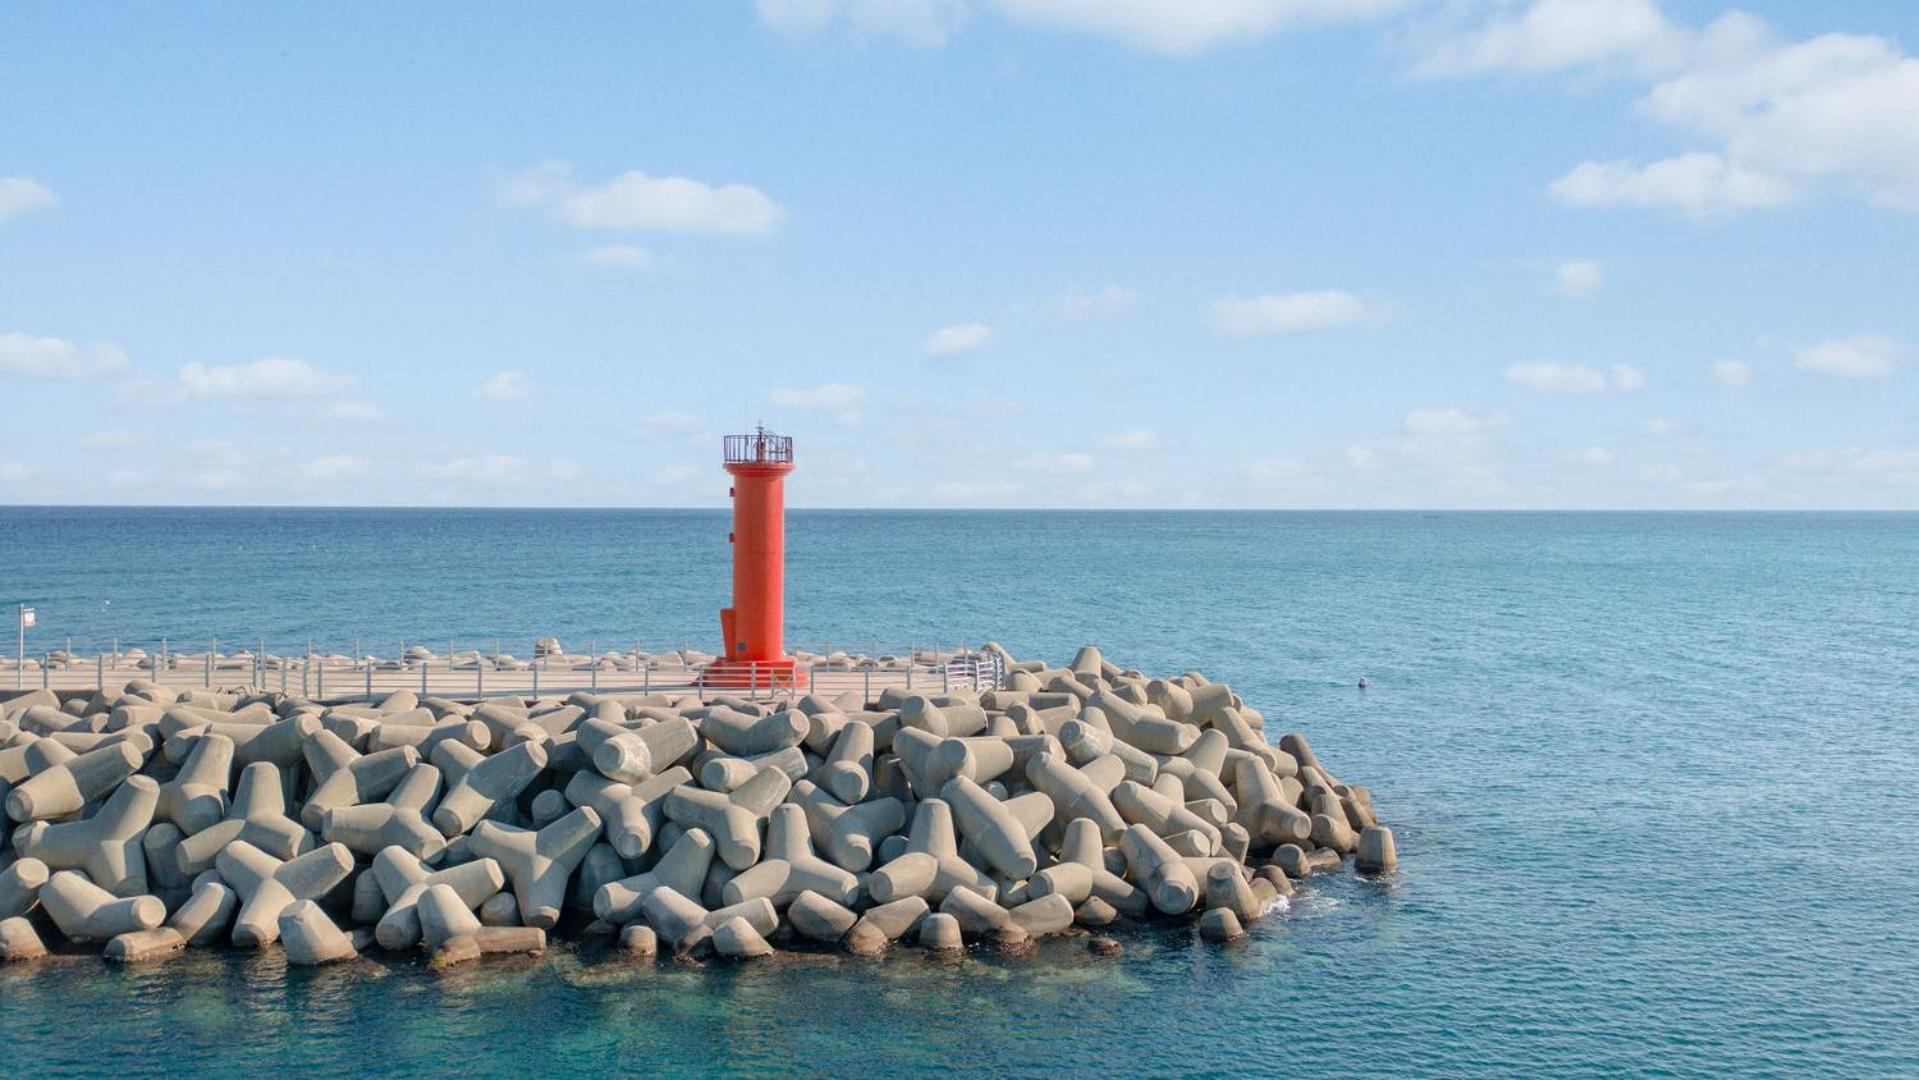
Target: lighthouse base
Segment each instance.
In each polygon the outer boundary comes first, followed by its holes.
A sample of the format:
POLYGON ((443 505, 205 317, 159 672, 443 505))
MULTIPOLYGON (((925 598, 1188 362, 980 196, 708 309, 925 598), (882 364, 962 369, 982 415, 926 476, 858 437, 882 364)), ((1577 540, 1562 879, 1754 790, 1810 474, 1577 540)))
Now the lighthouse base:
POLYGON ((718 659, 708 665, 696 682, 699 687, 715 689, 759 691, 804 691, 808 685, 807 671, 792 657, 754 661, 728 657, 718 659))

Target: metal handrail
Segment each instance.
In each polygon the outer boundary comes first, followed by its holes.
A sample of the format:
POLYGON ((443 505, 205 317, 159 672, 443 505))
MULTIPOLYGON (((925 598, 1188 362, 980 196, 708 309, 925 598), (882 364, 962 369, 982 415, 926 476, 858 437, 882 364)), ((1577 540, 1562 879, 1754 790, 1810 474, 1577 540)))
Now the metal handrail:
POLYGON ((724 464, 793 464, 793 439, 789 436, 782 436, 759 426, 754 433, 723 436, 724 464))

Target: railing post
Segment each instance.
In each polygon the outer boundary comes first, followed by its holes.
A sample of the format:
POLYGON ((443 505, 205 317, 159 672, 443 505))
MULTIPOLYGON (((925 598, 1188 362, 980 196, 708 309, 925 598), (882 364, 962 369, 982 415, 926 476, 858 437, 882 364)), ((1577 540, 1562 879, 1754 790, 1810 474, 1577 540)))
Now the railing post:
POLYGON ((316 690, 316 697, 320 700, 325 700, 324 683, 324 675, 325 669, 323 661, 315 668, 316 690))
POLYGON ((478 655, 476 649, 476 663, 475 667, 476 677, 476 699, 483 699, 484 693, 483 660, 478 655))
POLYGON ((104 692, 104 678, 105 658, 104 654, 96 657, 96 691, 104 692))
POLYGON ((638 658, 636 648, 636 662, 641 665, 643 676, 643 694, 650 695, 650 664, 645 661, 638 658))
POLYGON ((871 666, 863 667, 863 698, 862 709, 867 708, 872 703, 871 686, 871 666))
POLYGON ((50 688, 50 653, 44 654, 43 655, 40 667, 42 676, 42 689, 50 688))
POLYGON ((371 662, 364 662, 365 682, 365 696, 370 704, 373 698, 373 666, 371 662))
POLYGON ((597 672, 598 668, 597 641, 589 641, 589 650, 590 664, 589 671, 590 689, 597 691, 597 672))
MULTIPOLYGON (((429 692, 428 675, 430 667, 430 657, 421 660, 421 686, 420 690, 422 697, 427 696, 429 692)), ((451 664, 451 660, 449 656, 449 667, 451 664)))
POLYGON ((539 680, 541 660, 537 652, 537 648, 532 664, 532 696, 537 698, 540 692, 539 687, 539 680))
POLYGON ((950 694, 951 690, 951 668, 949 664, 941 663, 942 683, 942 693, 946 694, 950 694))
POLYGON ((203 685, 209 689, 211 685, 212 661, 212 652, 211 648, 205 658, 204 666, 203 685))

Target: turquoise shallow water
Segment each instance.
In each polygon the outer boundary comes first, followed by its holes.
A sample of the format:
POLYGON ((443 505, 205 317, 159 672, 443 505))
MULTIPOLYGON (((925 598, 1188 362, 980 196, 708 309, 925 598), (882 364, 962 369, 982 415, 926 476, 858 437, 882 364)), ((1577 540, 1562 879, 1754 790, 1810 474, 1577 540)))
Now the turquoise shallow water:
MULTIPOLYGON (((1127 937, 1124 958, 1098 961, 1065 944, 1028 959, 935 964, 908 952, 878 964, 803 958, 751 969, 637 969, 589 949, 432 976, 406 962, 290 972, 276 958, 213 954, 123 972, 86 957, 0 972, 0 1047, 8 1072, 277 1068, 328 1074, 395 1072, 1115 1073, 1257 1075, 1343 1070, 1358 1075, 1916 1075, 1919 1058, 1919 515, 795 513, 790 524, 790 637, 833 644, 1000 639, 1018 654, 1063 658, 1088 639, 1122 662, 1161 672, 1197 667, 1232 683, 1281 730, 1302 729, 1341 777, 1368 784, 1399 839, 1403 872, 1388 886, 1322 877, 1236 950, 1196 945, 1177 932, 1127 937)), ((354 636, 416 640, 709 641, 726 587, 723 515, 688 512, 0 510, 0 601, 17 592, 41 609, 42 644, 218 637, 292 649, 309 635, 343 650, 354 636)))

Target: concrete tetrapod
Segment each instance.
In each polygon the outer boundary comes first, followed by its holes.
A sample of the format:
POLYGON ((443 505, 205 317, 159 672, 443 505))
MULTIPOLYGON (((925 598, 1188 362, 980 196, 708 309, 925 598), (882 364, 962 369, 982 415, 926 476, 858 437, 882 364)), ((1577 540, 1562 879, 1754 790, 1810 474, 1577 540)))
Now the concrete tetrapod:
POLYGON ((1208 839, 1208 853, 1218 850, 1221 839, 1219 828, 1182 804, 1152 789, 1131 781, 1123 781, 1113 789, 1112 802, 1124 819, 1130 824, 1147 826, 1157 836, 1166 838, 1181 832, 1198 831, 1208 839))
POLYGON ((805 714, 797 710, 789 710, 762 717, 751 716, 729 709, 716 707, 708 710, 699 725, 699 734, 723 751, 736 757, 753 757, 799 745, 808 733, 809 725, 805 714))
POLYGON ((436 766, 422 763, 415 766, 383 802, 358 804, 326 811, 322 818, 321 835, 326 841, 342 843, 358 855, 372 856, 391 846, 398 847, 420 859, 433 859, 444 849, 446 841, 437 827, 429 822, 426 815, 439 791, 442 774, 436 766))
POLYGON ((595 915, 601 920, 615 924, 629 922, 638 917, 647 895, 655 888, 671 887, 684 896, 698 895, 714 858, 715 847, 711 838, 703 829, 693 828, 682 833, 653 868, 643 873, 603 885, 595 894, 593 904, 595 915))
POLYGON ((1092 895, 1110 905, 1117 911, 1135 918, 1144 916, 1152 905, 1146 892, 1110 869, 1106 862, 1106 853, 1098 827, 1087 818, 1068 823, 1063 834, 1059 855, 1060 864, 1083 865, 1088 871, 1092 895))
POLYGON ((669 886, 660 886, 650 891, 642 905, 642 914, 646 921, 658 934, 660 942, 674 953, 688 953, 711 937, 712 932, 707 923, 708 910, 669 886))
POLYGON ((1129 827, 1121 840, 1121 849, 1127 859, 1130 875, 1148 895, 1156 909, 1167 915, 1181 915, 1191 910, 1199 901, 1200 887, 1192 872, 1168 845, 1145 825, 1136 824, 1129 827))
POLYGON ((449 884, 436 884, 427 887, 419 894, 415 906, 420 932, 420 942, 431 954, 438 954, 450 941, 464 937, 471 937, 483 926, 472 909, 449 884))
POLYGON ((844 905, 814 892, 801 892, 787 909, 787 918, 797 933, 813 940, 831 944, 839 942, 858 920, 859 916, 844 905))
POLYGON ((468 846, 475 855, 496 859, 509 878, 519 902, 523 925, 548 930, 557 924, 565 901, 567 880, 600 835, 601 819, 591 807, 581 807, 536 833, 489 821, 481 822, 472 832, 468 846))
POLYGON ((165 905, 155 897, 145 896, 118 898, 96 885, 78 872, 67 870, 54 873, 39 893, 40 905, 67 939, 78 942, 110 939, 121 934, 159 927, 165 917, 165 905))
POLYGON ((590 751, 592 764, 602 775, 617 782, 637 784, 672 767, 697 749, 700 741, 699 733, 691 722, 683 718, 677 717, 642 728, 625 730, 602 741, 590 751))
POLYGON ((761 849, 760 821, 784 800, 794 785, 782 771, 768 769, 759 773, 746 784, 730 793, 724 794, 684 785, 674 788, 665 799, 666 817, 686 828, 698 827, 705 830, 714 838, 721 861, 736 870, 745 870, 759 861, 761 849))
POLYGON ((173 779, 161 785, 156 815, 161 820, 172 822, 185 834, 191 835, 217 824, 226 814, 235 747, 233 741, 225 735, 209 734, 196 739, 183 767, 173 779))
POLYGON ((733 916, 712 929, 712 939, 717 953, 724 957, 746 959, 772 955, 774 950, 761 934, 743 917, 733 916))
POLYGON ((37 905, 39 893, 49 879, 51 872, 47 865, 36 858, 22 857, 0 872, 0 919, 20 917, 29 913, 37 905))
POLYGON ((869 955, 882 951, 892 942, 910 933, 928 913, 930 907, 923 898, 915 896, 876 906, 867 910, 847 933, 844 940, 849 951, 869 955))
POLYGON ((1259 761, 1243 758, 1234 767, 1239 807, 1234 819, 1247 829, 1254 842, 1261 846, 1305 843, 1311 836, 1311 818, 1286 799, 1278 778, 1259 761))
POLYGON ((728 905, 758 898, 767 898, 776 906, 786 906, 802 892, 811 891, 843 904, 852 903, 860 883, 856 875, 818 856, 814 851, 804 810, 796 805, 784 804, 774 808, 769 818, 764 856, 759 863, 741 872, 725 884, 721 893, 728 905))
POLYGON ((278 921, 279 935, 289 963, 301 966, 311 966, 357 958, 358 954, 349 936, 341 931, 328 917, 318 904, 311 900, 301 900, 287 907, 281 914, 278 921))
POLYGON ((922 895, 932 904, 939 904, 953 888, 966 887, 990 899, 997 896, 997 887, 992 878, 960 857, 951 806, 942 799, 929 799, 917 805, 904 852, 874 873, 868 881, 868 890, 878 902, 886 902, 912 895, 922 895), (929 881, 924 879, 925 859, 908 859, 915 855, 931 857, 934 871, 929 881))
POLYGON ((418 751, 410 746, 361 755, 332 731, 322 729, 306 739, 302 753, 317 783, 300 810, 302 824, 311 831, 320 831, 326 811, 382 799, 396 787, 419 761, 418 751))
POLYGON ((23 917, 0 918, 0 961, 28 961, 42 958, 48 955, 48 951, 30 921, 23 917))
MULTIPOLYGON (((432 815, 432 821, 444 837, 451 838, 471 831, 501 802, 513 799, 526 789, 547 765, 548 757, 545 747, 532 742, 524 742, 489 757, 465 770, 451 786, 432 815)), ((453 753, 454 744, 443 744, 435 753, 453 753)))
POLYGON ((872 864, 880 842, 905 824, 905 804, 894 796, 885 796, 852 806, 840 802, 810 781, 803 781, 793 786, 790 800, 803 808, 816 847, 841 868, 857 873, 867 870, 872 864))
POLYGON ((38 859, 54 870, 82 869, 92 881, 118 896, 138 896, 148 892, 145 854, 141 844, 142 834, 151 822, 159 796, 159 784, 149 777, 135 775, 116 788, 92 819, 58 824, 35 820, 17 829, 13 842, 20 855, 38 859))
MULTIPOLYGON (((16 823, 62 817, 80 812, 88 803, 105 795, 139 769, 145 759, 135 747, 127 743, 118 743, 76 756, 38 772, 16 784, 6 798, 6 813, 16 823)), ((45 741, 32 747, 39 750, 45 741)))
POLYGON ((175 852, 181 874, 193 877, 213 867, 220 852, 233 841, 242 840, 278 859, 290 859, 313 849, 314 836, 288 815, 279 768, 269 763, 257 762, 244 767, 224 820, 184 839, 175 852))
POLYGON ((243 840, 236 840, 220 852, 216 864, 222 878, 240 895, 242 903, 231 934, 234 945, 257 949, 278 940, 278 916, 296 901, 317 899, 345 880, 354 867, 352 853, 341 844, 330 844, 290 860, 280 860, 243 840))
POLYGON ((841 728, 821 769, 818 784, 843 803, 850 805, 862 802, 872 789, 874 755, 874 734, 871 726, 863 723, 847 723, 841 728))
POLYGON ((1081 770, 1048 753, 1040 753, 1028 761, 1026 776, 1035 789, 1047 795, 1055 807, 1054 821, 1062 827, 1077 819, 1092 820, 1105 843, 1116 843, 1127 824, 1104 791, 1081 770))
POLYGON ((920 924, 919 941, 922 947, 937 953, 954 953, 963 950, 964 944, 962 930, 956 918, 943 912, 935 912, 927 915, 920 924))
POLYGON ((1359 836, 1356 866, 1360 872, 1374 874, 1388 874, 1397 868, 1397 860, 1394 838, 1390 829, 1384 826, 1374 825, 1364 829, 1359 836))
POLYGON ((566 798, 575 806, 592 806, 602 817, 607 839, 623 859, 638 859, 649 851, 664 819, 664 799, 674 789, 692 781, 691 773, 683 767, 675 766, 632 785, 617 782, 587 771, 576 773, 565 789, 566 798))
POLYGON ((956 777, 939 790, 941 798, 951 806, 960 832, 975 845, 991 868, 1008 880, 1023 880, 1037 871, 1037 860, 1025 827, 1001 801, 995 799, 976 783, 964 777, 956 777))
POLYGON ((375 939, 381 947, 390 950, 402 950, 419 942, 422 933, 416 906, 421 895, 435 885, 447 885, 469 910, 476 909, 500 892, 505 883, 505 875, 498 862, 491 858, 481 858, 444 869, 429 871, 419 858, 397 846, 381 850, 374 858, 370 871, 387 905, 375 928, 375 939))
POLYGON ((1093 694, 1088 704, 1102 712, 1114 735, 1123 742, 1151 754, 1178 755, 1186 751, 1199 736, 1199 728, 1168 718, 1127 701, 1103 689, 1093 694))

